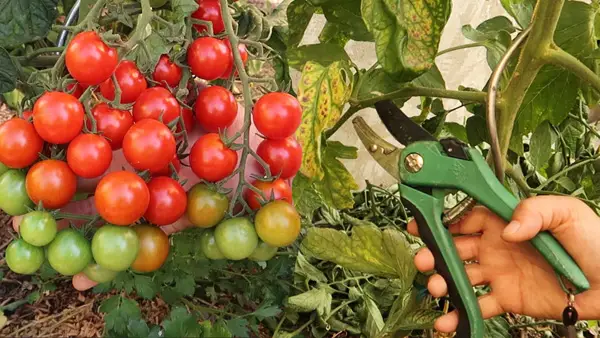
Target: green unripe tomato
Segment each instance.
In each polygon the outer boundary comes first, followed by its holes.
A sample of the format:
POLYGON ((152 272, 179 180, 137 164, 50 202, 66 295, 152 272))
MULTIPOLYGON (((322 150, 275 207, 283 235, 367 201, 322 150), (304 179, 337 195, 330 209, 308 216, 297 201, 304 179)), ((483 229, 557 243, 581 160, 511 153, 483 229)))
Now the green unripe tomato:
POLYGON ((35 273, 42 265, 44 261, 44 252, 43 248, 34 246, 26 242, 22 239, 14 239, 8 246, 5 253, 6 262, 11 271, 19 274, 28 275, 35 273))
POLYGON ((22 220, 19 226, 19 231, 23 239, 30 244, 37 246, 44 246, 50 243, 55 237, 57 233, 57 225, 56 221, 49 212, 43 211, 32 211, 23 216, 22 220))
POLYGON ((260 241, 260 242, 254 251, 248 258, 248 259, 255 261, 267 261, 273 258, 276 254, 278 250, 278 247, 273 247, 262 241, 260 241))
POLYGON ((196 227, 207 228, 213 227, 219 223, 224 218, 229 207, 229 200, 226 195, 222 194, 202 183, 198 183, 191 188, 187 193, 187 206, 186 213, 189 221, 196 227))
POLYGON ((10 168, 7 167, 7 166, 0 162, 0 176, 9 170, 10 168))
POLYGON ((218 260, 225 259, 225 257, 218 247, 215 240, 214 233, 214 229, 206 229, 202 234, 200 238, 200 246, 201 250, 206 257, 213 260, 218 260))
POLYGON ((221 222, 215 229, 215 241, 219 249, 227 259, 234 260, 241 260, 250 256, 254 251, 258 244, 258 236, 252 223, 247 218, 241 217, 235 217, 221 222))
POLYGON ((106 269, 118 272, 126 270, 130 267, 137 257, 140 245, 138 237, 135 230, 129 227, 107 224, 97 230, 92 239, 92 247, 93 257, 96 263, 106 269))
POLYGON ((98 264, 94 263, 89 263, 83 271, 83 272, 89 279, 98 283, 103 283, 108 282, 112 280, 117 276, 118 272, 106 269, 98 264))
POLYGON ((71 228, 67 228, 58 232, 55 238, 48 246, 47 255, 51 267, 59 273, 65 276, 72 276, 82 271, 92 260, 92 254, 89 241, 79 232, 71 228))
POLYGON ((34 204, 29 197, 26 191, 25 181, 26 175, 22 171, 14 169, 10 169, 0 176, 0 208, 6 213, 12 216, 16 216, 23 215, 29 211, 28 208, 33 208, 34 204))

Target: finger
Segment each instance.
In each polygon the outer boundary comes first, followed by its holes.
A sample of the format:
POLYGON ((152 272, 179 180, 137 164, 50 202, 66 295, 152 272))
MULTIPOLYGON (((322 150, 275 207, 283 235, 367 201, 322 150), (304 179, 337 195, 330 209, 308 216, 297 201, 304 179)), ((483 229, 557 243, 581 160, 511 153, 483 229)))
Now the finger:
MULTIPOLYGON (((445 297, 448 293, 448 289, 447 284, 444 278, 439 274, 434 274, 429 278, 427 287, 431 295, 437 298, 445 297)), ((479 264, 469 264, 465 266, 465 271, 471 285, 484 285, 487 281, 484 277, 483 270, 479 264)))
MULTIPOLYGON (((460 259, 463 260, 474 260, 478 258, 479 253, 479 249, 481 245, 481 236, 462 236, 454 238, 454 243, 460 259)), ((423 248, 415 255, 415 264, 420 271, 424 272, 433 270, 435 265, 435 259, 431 251, 427 248, 423 248)))
POLYGON ((495 222, 502 222, 496 215, 486 208, 481 206, 476 206, 469 213, 456 223, 451 224, 448 228, 450 233, 455 234, 471 234, 480 233, 484 231, 486 227, 490 225, 490 223, 495 222))
POLYGON ((179 220, 174 223, 164 226, 161 227, 161 231, 162 229, 164 233, 168 235, 182 231, 193 226, 189 220, 186 215, 183 215, 179 220))
POLYGON ((419 236, 418 227, 416 220, 412 219, 407 225, 407 231, 414 236, 419 236))
MULTIPOLYGON (((487 319, 505 313, 497 300, 492 293, 479 297, 478 301, 482 314, 482 318, 487 319)), ((438 318, 434 324, 434 328, 438 331, 448 333, 456 331, 458 324, 459 318, 458 311, 454 310, 438 318)))
POLYGON ((77 274, 72 277, 72 284, 75 289, 79 291, 84 291, 92 288, 98 284, 98 283, 91 280, 82 272, 77 274))

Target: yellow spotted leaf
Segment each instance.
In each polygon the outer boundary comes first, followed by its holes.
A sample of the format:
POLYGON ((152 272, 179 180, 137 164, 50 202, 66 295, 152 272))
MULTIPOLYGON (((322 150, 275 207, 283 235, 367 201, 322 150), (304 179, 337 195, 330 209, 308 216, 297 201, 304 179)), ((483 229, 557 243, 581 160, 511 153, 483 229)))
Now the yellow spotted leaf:
POLYGON ((300 172, 309 178, 322 178, 324 174, 322 166, 321 136, 323 132, 334 126, 342 114, 342 110, 352 91, 351 73, 347 61, 338 61, 325 66, 309 61, 304 66, 299 85, 298 98, 303 110, 302 123, 295 134, 303 149, 303 161, 300 172))

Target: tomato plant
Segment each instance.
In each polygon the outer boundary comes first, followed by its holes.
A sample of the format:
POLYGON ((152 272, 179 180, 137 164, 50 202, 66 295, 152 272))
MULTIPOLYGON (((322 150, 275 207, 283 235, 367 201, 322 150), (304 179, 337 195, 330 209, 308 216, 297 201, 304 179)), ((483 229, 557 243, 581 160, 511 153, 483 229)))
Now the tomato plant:
POLYGON ((12 216, 22 215, 28 212, 28 208, 33 208, 34 204, 31 200, 27 193, 26 186, 26 174, 21 171, 14 169, 10 169, 0 176, 0 208, 6 213, 12 216))
POLYGON ((272 175, 277 176, 283 179, 288 179, 293 177, 299 170, 302 164, 302 147, 295 138, 292 136, 284 139, 266 139, 261 142, 257 148, 256 153, 260 157, 265 161, 269 168, 272 175))
POLYGON ((16 273, 29 275, 35 273, 42 265, 44 261, 44 251, 42 247, 35 246, 26 242, 24 239, 15 239, 7 246, 5 254, 6 262, 11 271, 16 273))
POLYGON ((211 182, 216 182, 221 180, 232 174, 237 164, 238 158, 237 152, 227 147, 220 138, 219 134, 215 133, 209 133, 200 137, 194 144, 191 149, 189 159, 191 168, 196 176, 201 179, 211 182))
POLYGON ((86 266, 92 261, 92 252, 90 242, 80 233, 73 229, 68 228, 58 232, 55 238, 47 247, 47 259, 52 268, 64 276, 71 276, 83 271, 86 266))
POLYGON ((206 257, 212 260, 219 260, 227 258, 223 254, 218 247, 216 243, 214 229, 206 229, 202 234, 199 241, 200 250, 206 257))
POLYGON ((135 123, 126 133, 123 140, 123 154, 131 166, 138 170, 143 170, 158 171, 164 169, 176 154, 176 145, 174 136, 167 126, 157 120, 146 118, 135 123))
MULTIPOLYGON (((108 104, 102 102, 96 105, 92 109, 92 114, 95 119, 98 133, 107 138, 113 150, 121 149, 124 137, 127 132, 134 122, 133 118, 130 112, 110 107, 108 104)), ((92 124, 89 118, 86 122, 88 129, 92 129, 92 124)))
POLYGON ((116 226, 108 224, 99 228, 95 233, 91 242, 91 251, 95 262, 103 268, 113 271, 119 272, 128 269, 135 260, 140 248, 140 242, 135 230, 129 227, 116 226))
POLYGON ((241 260, 250 256, 254 251, 258 244, 258 237, 253 225, 250 220, 244 217, 236 217, 225 220, 218 224, 214 230, 214 234, 215 242, 219 250, 227 259, 234 260, 241 260))
POLYGON ((126 171, 116 171, 108 174, 100 180, 95 190, 95 206, 100 216, 109 223, 122 226, 128 226, 136 221, 144 215, 150 202, 150 194, 147 186, 143 179, 134 173, 126 171))
POLYGON ((201 183, 196 183, 187 193, 187 205, 186 214, 188 219, 194 226, 204 228, 215 227, 225 216, 229 207, 229 201, 228 197, 205 184, 201 183))
POLYGON ((162 119, 163 123, 168 124, 180 116, 180 106, 175 97, 166 89, 162 87, 153 87, 147 89, 141 93, 133 107, 133 116, 135 121, 138 122, 144 119, 153 119, 157 120, 162 119))
POLYGON ((38 159, 39 155, 42 150, 44 143, 42 139, 37 133, 33 125, 24 119, 18 118, 13 118, 0 125, 0 162, 11 168, 20 169, 31 165, 38 159))
POLYGON ((157 82, 161 85, 171 87, 173 88, 178 86, 183 74, 181 67, 179 66, 171 60, 168 55, 162 54, 152 74, 153 80, 157 82))
POLYGON ((61 208, 70 202, 73 198, 75 194, 77 186, 77 178, 66 162, 62 161, 49 159, 35 163, 28 172, 26 178, 26 186, 27 194, 35 204, 43 203, 44 208, 53 209, 61 208))
POLYGON ((57 144, 65 144, 69 142, 82 131, 84 119, 84 108, 80 101, 72 95, 67 93, 54 91, 44 93, 35 103, 33 109, 33 124, 35 129, 42 139, 50 143, 57 144))
POLYGON ((281 139, 289 137, 293 135, 301 124, 302 116, 302 108, 296 98, 287 93, 281 92, 273 92, 264 95, 258 100, 254 106, 253 115, 253 120, 258 131, 268 138, 273 139, 281 139))
POLYGON ((256 214, 255 221, 256 231, 261 240, 270 246, 281 247, 291 245, 297 238, 300 233, 301 227, 301 221, 300 216, 294 207, 287 202, 280 200, 275 200, 261 207, 256 214))
MULTIPOLYGON (((197 11, 193 12, 191 16, 196 19, 210 22, 212 25, 212 29, 214 34, 218 34, 224 32, 224 25, 222 16, 221 11, 221 7, 219 1, 211 0, 199 0, 197 11)), ((199 32, 204 32, 208 31, 208 27, 203 24, 195 24, 194 27, 199 32)))
POLYGON ((32 245, 37 246, 44 246, 50 243, 55 237, 57 233, 57 224, 55 219, 49 212, 43 211, 32 211, 23 216, 19 225, 19 232, 23 240, 32 245))
POLYGON ((196 118, 203 129, 208 132, 213 133, 217 133, 232 125, 237 116, 238 106, 234 96, 230 91, 223 87, 219 86, 211 86, 201 91, 194 105, 194 110, 196 118))
POLYGON ((179 182, 169 177, 159 176, 150 180, 147 185, 150 194, 149 205, 143 217, 151 223, 159 226, 171 224, 180 219, 185 213, 187 205, 187 197, 185 191, 179 182))
POLYGON ((230 54, 226 44, 221 40, 211 37, 201 37, 193 41, 188 48, 187 55, 187 62, 191 68, 191 72, 196 76, 202 79, 211 81, 220 78, 227 70, 231 64, 230 54))
POLYGON ((67 162, 72 171, 78 176, 85 178, 93 178, 98 177, 105 173, 112 161, 112 149, 110 144, 107 139, 101 136, 93 134, 80 134, 73 139, 69 144, 67 150, 67 162))
MULTIPOLYGON (((120 62, 115 71, 114 76, 121 92, 119 102, 126 104, 135 102, 140 95, 148 86, 147 81, 134 62, 127 60, 125 60, 120 62)), ((109 78, 102 83, 99 88, 102 96, 111 101, 115 99, 115 87, 112 78, 109 78)))
POLYGON ((137 235, 139 242, 139 250, 135 259, 131 265, 131 269, 137 272, 145 273, 154 271, 158 269, 163 265, 167 258, 170 250, 170 244, 168 236, 159 228, 157 227, 145 224, 135 225, 134 229, 137 235))
POLYGON ((92 86, 99 85, 110 77, 116 69, 118 62, 118 55, 116 49, 108 46, 95 31, 84 31, 76 35, 68 44, 65 54, 65 65, 70 75, 81 84, 92 86))
POLYGON ((264 198, 252 189, 248 188, 245 193, 245 199, 250 207, 254 210, 260 209, 261 205, 271 200, 283 200, 291 204, 293 200, 292 191, 291 186, 284 180, 280 178, 270 181, 255 180, 252 184, 255 188, 262 192, 264 198))

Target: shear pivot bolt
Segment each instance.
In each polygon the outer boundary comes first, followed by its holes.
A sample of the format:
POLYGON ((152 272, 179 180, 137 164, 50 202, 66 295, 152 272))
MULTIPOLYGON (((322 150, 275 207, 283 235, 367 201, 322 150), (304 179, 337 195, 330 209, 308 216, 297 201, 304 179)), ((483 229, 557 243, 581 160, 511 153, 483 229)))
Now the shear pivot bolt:
POLYGON ((418 172, 422 169, 424 162, 422 156, 416 153, 410 153, 412 154, 408 154, 405 158, 405 167, 409 172, 414 173, 418 172))

